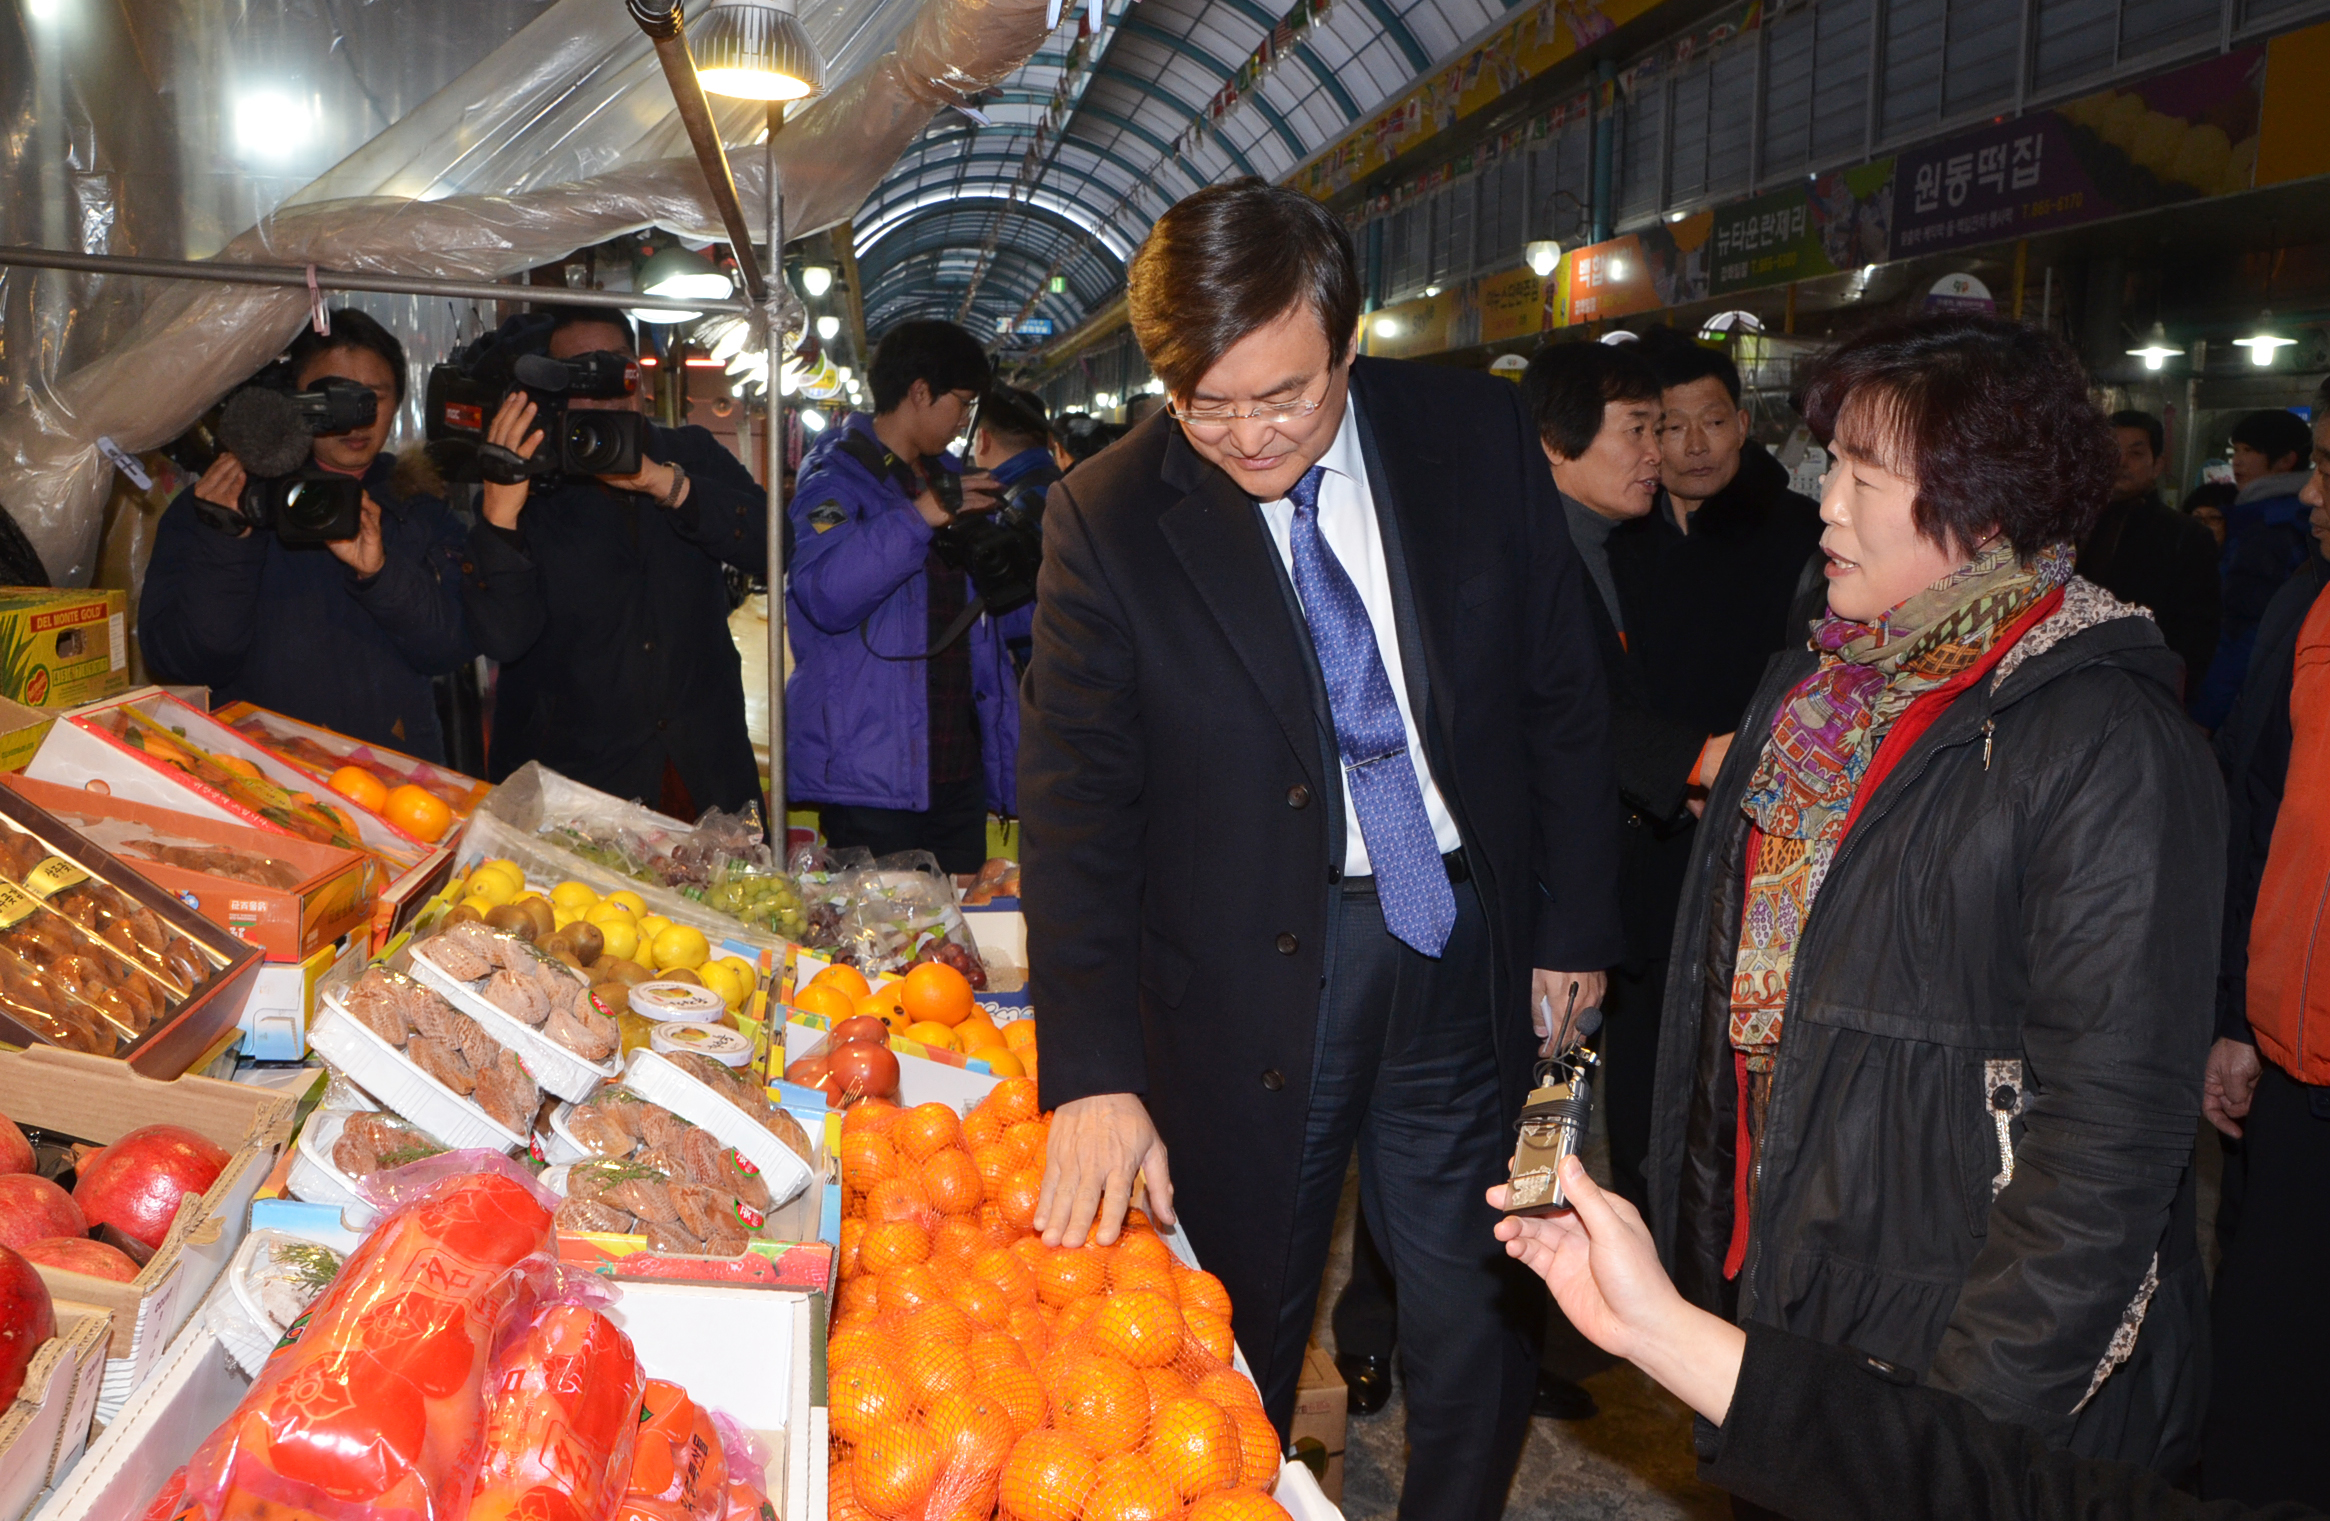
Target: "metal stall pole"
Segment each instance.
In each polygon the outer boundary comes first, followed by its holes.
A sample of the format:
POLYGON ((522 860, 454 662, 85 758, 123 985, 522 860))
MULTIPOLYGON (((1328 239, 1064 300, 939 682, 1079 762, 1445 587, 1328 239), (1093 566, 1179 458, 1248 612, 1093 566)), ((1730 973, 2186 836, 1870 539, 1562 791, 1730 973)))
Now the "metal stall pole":
POLYGON ((768 531, 768 725, 770 765, 771 836, 781 861, 788 853, 785 756, 784 661, 786 613, 783 554, 784 495, 782 482, 786 440, 781 382, 783 338, 781 298, 786 289, 783 254, 783 219, 775 146, 785 116, 782 102, 769 102, 764 157, 769 257, 776 276, 766 288, 763 307, 768 359, 766 390, 768 413, 765 442, 768 531))

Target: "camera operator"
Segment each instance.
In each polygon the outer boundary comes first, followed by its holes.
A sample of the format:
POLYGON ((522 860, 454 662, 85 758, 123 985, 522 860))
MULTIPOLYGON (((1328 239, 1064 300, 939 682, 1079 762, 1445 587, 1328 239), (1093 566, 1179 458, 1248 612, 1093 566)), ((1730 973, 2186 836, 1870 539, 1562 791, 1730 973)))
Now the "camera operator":
MULTIPOLYGON (((974 462, 994 480, 1002 495, 1002 511, 1027 524, 1040 540, 1041 519, 1047 492, 1064 475, 1054 458, 1046 409, 1040 398, 1026 390, 997 386, 980 404, 972 454, 974 462)), ((1015 677, 1026 669, 1032 650, 1033 602, 1003 615, 1000 621, 1015 677)))
POLYGON ((1005 641, 1010 618, 1026 619, 1024 607, 1000 620, 987 615, 959 549, 965 531, 999 506, 997 480, 983 472, 957 477, 945 451, 991 384, 991 367, 976 338, 951 322, 921 320, 899 323, 880 342, 868 371, 876 413, 853 415, 821 437, 805 463, 789 509, 797 547, 788 590, 796 668, 787 689, 789 795, 821 806, 823 833, 834 846, 864 846, 878 855, 927 849, 950 874, 975 873, 985 861, 987 809, 1013 813, 1018 724, 1016 681, 1005 641))
MULTIPOLYGON (((501 666, 488 768, 497 782, 532 760, 614 796, 636 799, 684 821, 713 806, 734 812, 763 798, 746 728, 740 655, 730 634, 723 565, 766 570, 766 497, 747 469, 706 428, 648 426, 635 474, 561 477, 483 486, 479 565, 489 582, 514 589, 491 603, 497 638, 516 652, 501 666)), ((614 310, 560 309, 548 324, 548 357, 564 361, 603 351, 636 356, 630 321, 614 310)), ((512 389, 493 418, 487 442, 529 457, 542 441, 535 400, 512 389)), ((639 397, 577 398, 566 401, 569 410, 637 410, 639 397)))
POLYGON ((226 451, 162 515, 140 600, 139 637, 146 665, 158 681, 209 686, 217 703, 243 700, 431 761, 444 760, 444 744, 432 682, 477 654, 465 624, 461 578, 466 530, 439 499, 403 487, 383 446, 408 387, 401 343, 362 311, 332 311, 329 337, 305 330, 289 350, 289 369, 301 392, 334 378, 362 385, 377 399, 372 422, 353 431, 316 436, 312 444, 313 465, 363 482, 360 528, 355 536, 314 547, 288 547, 278 532, 252 526, 240 508, 250 476, 242 459, 226 451))

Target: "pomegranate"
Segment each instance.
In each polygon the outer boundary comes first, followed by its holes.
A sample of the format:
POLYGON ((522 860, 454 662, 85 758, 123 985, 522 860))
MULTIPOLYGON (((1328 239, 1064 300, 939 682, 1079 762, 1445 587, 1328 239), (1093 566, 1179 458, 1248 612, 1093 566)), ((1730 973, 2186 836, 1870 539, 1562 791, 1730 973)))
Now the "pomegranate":
POLYGON ((901 1069, 896 1056, 884 1045, 863 1041, 848 1041, 835 1046, 827 1053, 830 1081, 829 1094, 837 1094, 845 1106, 867 1098, 891 1099, 897 1094, 901 1069))
POLYGON ((84 1237, 59 1236, 46 1238, 26 1244, 20 1251, 24 1257, 41 1266, 125 1283, 133 1281, 140 1271, 140 1265, 116 1247, 84 1237))
POLYGON ((75 1199, 52 1181, 29 1173, 0 1174, 0 1246, 20 1248, 36 1240, 53 1237, 86 1235, 90 1227, 75 1199))
POLYGON ((203 1195, 231 1160, 228 1151, 200 1134, 180 1126, 156 1125, 135 1130, 81 1162, 73 1195, 91 1225, 110 1225, 148 1247, 159 1248, 177 1215, 184 1194, 203 1195))
POLYGON ((31 1144, 17 1125, 4 1116, 0 1116, 0 1173, 34 1173, 37 1169, 36 1158, 31 1144))
POLYGON ((22 1386, 27 1367, 42 1343, 55 1335, 55 1317, 51 1295, 32 1264, 15 1251, 0 1246, 0 1403, 13 1401, 22 1386))

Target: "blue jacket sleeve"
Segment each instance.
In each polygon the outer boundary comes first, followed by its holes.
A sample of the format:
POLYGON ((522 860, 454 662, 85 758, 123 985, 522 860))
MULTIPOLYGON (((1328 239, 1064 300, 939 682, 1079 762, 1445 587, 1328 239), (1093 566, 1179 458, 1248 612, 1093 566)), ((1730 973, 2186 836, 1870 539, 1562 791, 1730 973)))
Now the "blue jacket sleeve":
POLYGON ((838 466, 807 472, 798 483, 788 514, 794 524, 796 548, 789 578, 791 601, 813 625, 828 633, 843 633, 859 624, 924 567, 933 530, 918 512, 892 494, 849 479, 838 466))
POLYGON ((705 429, 690 428, 659 433, 659 442, 669 459, 688 472, 690 483, 687 499, 665 514, 678 535, 720 561, 757 574, 767 570, 767 492, 740 460, 705 429))
POLYGON ((269 538, 253 531, 236 539, 199 521, 190 486, 166 509, 158 524, 154 549, 139 600, 138 632, 143 660, 158 679, 190 685, 227 686, 238 676, 253 638, 269 538))
POLYGON ((385 631, 405 661, 418 673, 435 677, 458 668, 476 654, 464 622, 459 569, 463 534, 457 518, 436 498, 415 497, 405 503, 393 537, 384 533, 384 565, 372 578, 349 577, 349 592, 385 631))

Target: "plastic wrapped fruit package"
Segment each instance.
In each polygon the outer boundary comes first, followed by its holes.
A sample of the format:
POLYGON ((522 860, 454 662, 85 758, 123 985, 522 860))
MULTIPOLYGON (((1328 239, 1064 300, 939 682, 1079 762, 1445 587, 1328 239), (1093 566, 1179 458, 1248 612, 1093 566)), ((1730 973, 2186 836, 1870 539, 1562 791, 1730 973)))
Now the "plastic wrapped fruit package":
POLYGON ((484 1466, 468 1515, 471 1521, 536 1521, 556 1517, 595 1521, 612 1515, 633 1477, 639 1410, 648 1383, 629 1338, 594 1306, 567 1302, 545 1305, 502 1344, 487 1384, 484 1466))
POLYGON ((145 971, 174 998, 183 997, 203 981, 220 963, 183 936, 174 933, 150 910, 57 852, 34 834, 9 820, 0 833, 0 876, 56 911, 92 940, 145 971))
POLYGON ((272 857, 222 846, 190 836, 171 833, 144 822, 69 811, 58 811, 58 816, 89 842, 121 857, 166 865, 262 887, 288 891, 300 885, 301 872, 272 857))
POLYGON ((630 1480, 616 1514, 617 1521, 724 1521, 728 1506, 728 1477, 725 1451, 710 1412, 694 1403, 680 1386, 649 1378, 641 1401, 630 1480))
POLYGON ((163 1022, 187 989, 164 981, 118 952, 112 944, 23 886, 0 879, 0 1008, 42 1037, 66 1048, 113 1056, 163 1022))
POLYGON ((232 1416, 206 1439, 190 1461, 182 1515, 213 1521, 299 1516, 461 1521, 478 1480, 488 1362, 505 1320, 538 1292, 532 1272, 519 1266, 550 1248, 553 1200, 507 1157, 464 1150, 368 1179, 362 1190, 387 1212, 310 1312, 296 1342, 273 1356, 232 1416))

